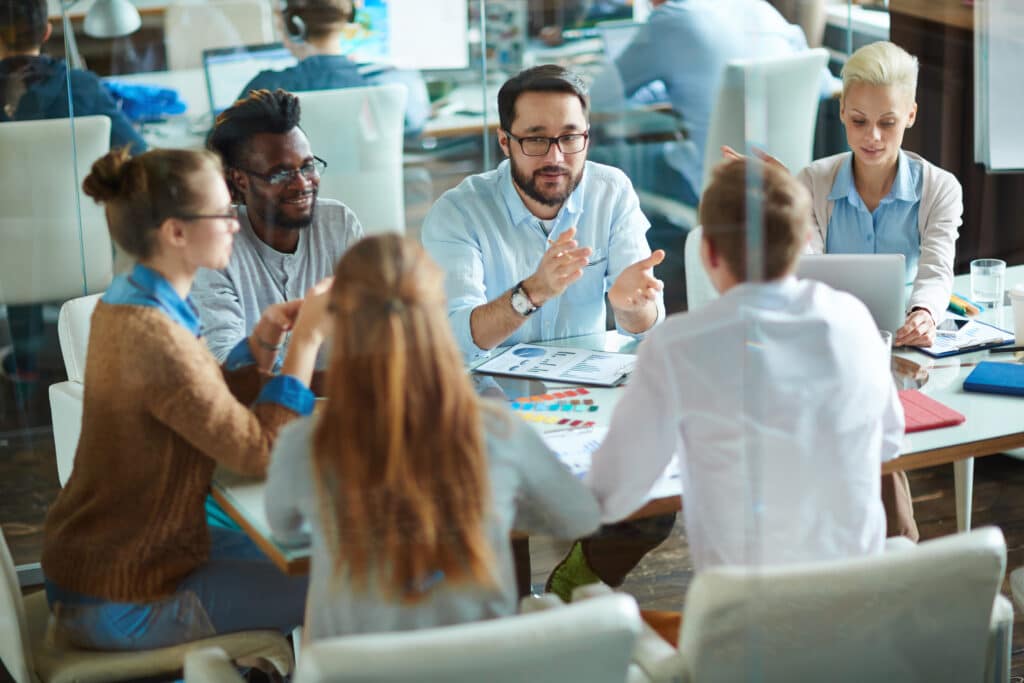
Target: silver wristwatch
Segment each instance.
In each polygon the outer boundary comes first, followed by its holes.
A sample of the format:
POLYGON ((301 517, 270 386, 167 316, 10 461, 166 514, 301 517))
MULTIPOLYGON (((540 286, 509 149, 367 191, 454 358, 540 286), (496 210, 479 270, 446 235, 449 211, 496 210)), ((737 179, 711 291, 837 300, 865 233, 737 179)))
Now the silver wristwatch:
POLYGON ((524 317, 528 317, 540 308, 532 302, 524 287, 524 282, 521 281, 512 289, 510 299, 511 305, 514 311, 524 317))

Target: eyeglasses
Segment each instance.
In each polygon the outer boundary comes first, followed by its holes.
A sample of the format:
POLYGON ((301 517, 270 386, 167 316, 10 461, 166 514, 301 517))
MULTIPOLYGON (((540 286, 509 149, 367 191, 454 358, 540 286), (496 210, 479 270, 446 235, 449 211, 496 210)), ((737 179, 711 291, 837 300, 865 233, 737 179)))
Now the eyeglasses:
POLYGON ((220 214, 179 214, 174 217, 183 220, 220 219, 239 221, 239 212, 238 207, 234 205, 230 205, 224 213, 220 214))
POLYGON ((280 186, 291 181, 294 178, 301 174, 307 180, 318 179, 327 166, 327 161, 315 156, 311 160, 298 169, 281 170, 271 174, 265 174, 259 173, 243 168, 237 168, 242 172, 260 179, 272 186, 280 186))
POLYGON ((579 153, 585 149, 589 135, 589 131, 564 135, 556 137, 530 136, 526 137, 519 137, 506 130, 507 135, 518 142, 524 154, 528 156, 543 156, 547 154, 552 144, 556 144, 559 150, 566 155, 579 153))

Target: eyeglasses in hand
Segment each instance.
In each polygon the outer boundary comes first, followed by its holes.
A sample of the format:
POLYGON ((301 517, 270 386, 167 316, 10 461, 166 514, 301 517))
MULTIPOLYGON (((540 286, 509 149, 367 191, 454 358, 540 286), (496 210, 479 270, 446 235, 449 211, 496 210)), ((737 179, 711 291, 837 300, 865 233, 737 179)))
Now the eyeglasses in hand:
POLYGON ((506 130, 507 135, 518 142, 524 154, 528 156, 543 156, 547 154, 552 144, 556 144, 558 148, 562 153, 567 155, 579 153, 585 149, 589 135, 589 130, 582 133, 575 133, 554 137, 535 136, 519 137, 506 130))
POLYGON ((235 167, 239 170, 249 175, 260 179, 272 186, 280 186, 289 182, 300 174, 308 180, 313 180, 319 178, 327 166, 327 161, 315 156, 311 160, 298 169, 288 169, 269 174, 258 173, 247 169, 235 167))

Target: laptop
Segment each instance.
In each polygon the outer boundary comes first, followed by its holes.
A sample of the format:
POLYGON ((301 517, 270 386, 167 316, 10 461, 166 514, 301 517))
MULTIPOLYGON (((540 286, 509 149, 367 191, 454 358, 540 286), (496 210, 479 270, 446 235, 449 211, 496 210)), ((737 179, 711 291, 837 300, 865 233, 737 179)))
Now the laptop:
POLYGON ((266 70, 279 70, 295 65, 297 61, 294 55, 281 43, 209 49, 203 51, 202 59, 211 113, 216 116, 230 106, 240 97, 242 89, 260 72, 266 70))
POLYGON ((873 317, 879 329, 895 333, 905 321, 905 300, 906 288, 905 257, 901 254, 827 254, 823 255, 805 255, 800 258, 796 272, 797 278, 817 280, 837 290, 848 292, 863 302, 873 317))

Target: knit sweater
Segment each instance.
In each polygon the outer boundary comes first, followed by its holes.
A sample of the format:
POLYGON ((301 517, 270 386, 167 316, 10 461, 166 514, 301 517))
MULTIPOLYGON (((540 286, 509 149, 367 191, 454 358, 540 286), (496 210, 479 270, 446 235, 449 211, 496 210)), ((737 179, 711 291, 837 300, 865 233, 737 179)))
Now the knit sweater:
POLYGON ((100 301, 93 316, 87 358, 82 429, 71 476, 50 509, 45 525, 42 565, 47 579, 67 590, 116 602, 150 602, 172 594, 182 579, 206 561, 210 546, 203 505, 217 463, 242 474, 264 476, 271 446, 279 428, 298 414, 276 403, 262 402, 249 409, 265 377, 253 365, 234 372, 223 371, 203 342, 155 307, 110 304, 100 301))

